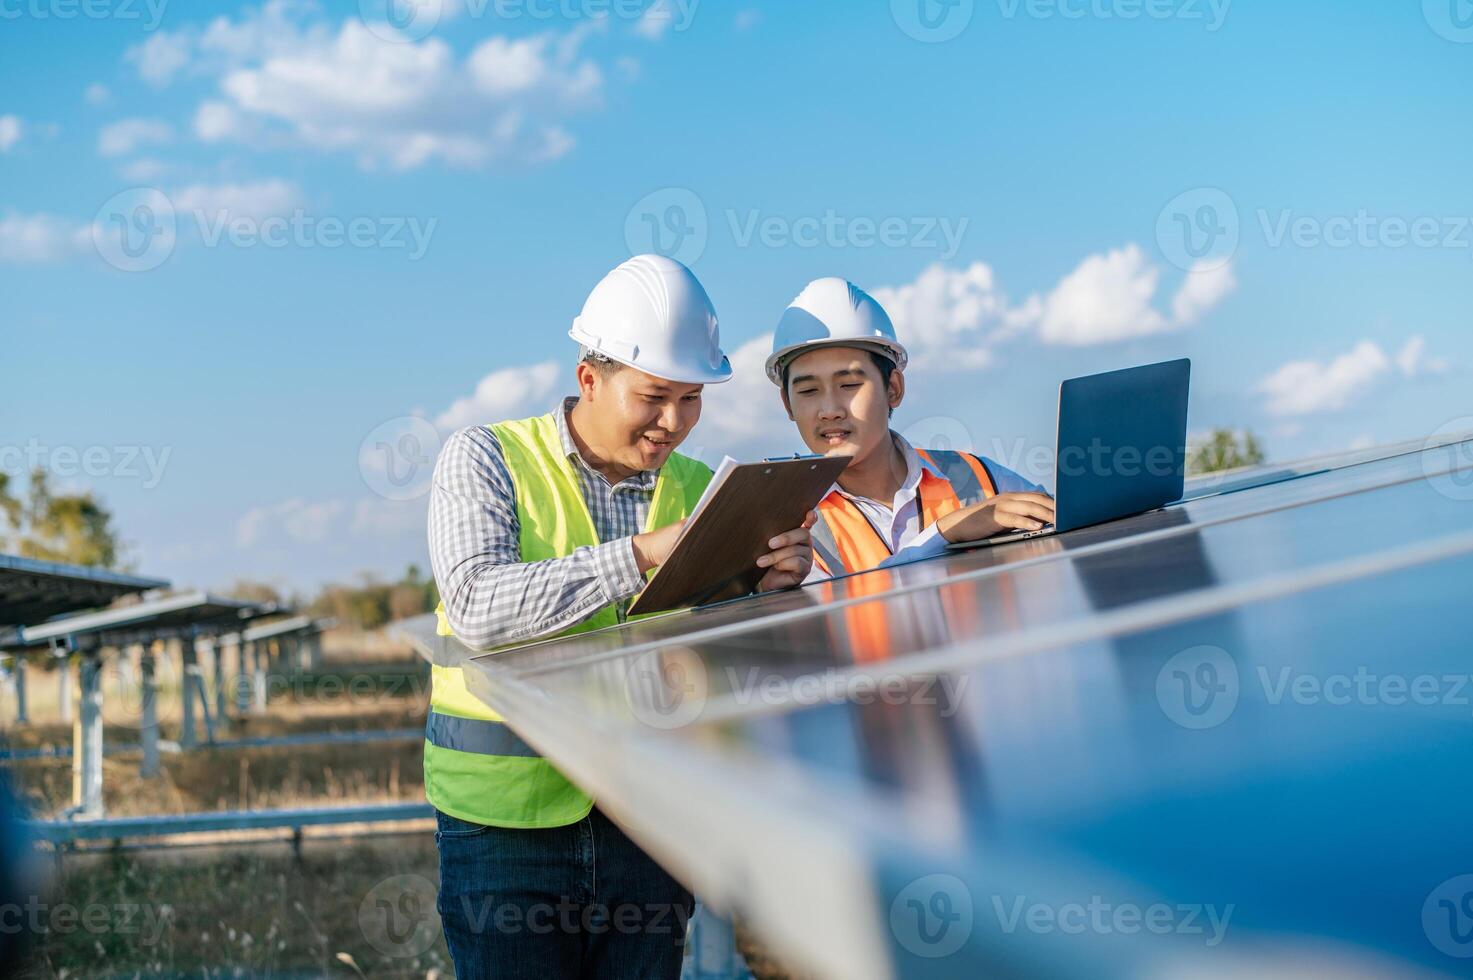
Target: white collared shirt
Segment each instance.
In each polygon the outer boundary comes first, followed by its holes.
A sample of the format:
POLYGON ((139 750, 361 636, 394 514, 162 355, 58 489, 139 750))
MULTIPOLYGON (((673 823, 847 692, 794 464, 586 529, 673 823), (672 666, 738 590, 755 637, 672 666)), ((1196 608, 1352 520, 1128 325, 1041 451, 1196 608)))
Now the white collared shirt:
MULTIPOLYGON (((853 503, 887 545, 892 555, 879 567, 889 567, 934 557, 946 552, 947 542, 935 524, 923 529, 919 490, 923 473, 928 472, 938 478, 945 479, 944 475, 921 456, 904 437, 892 431, 891 435, 906 461, 906 477, 892 501, 886 503, 849 493, 836 483, 830 492, 837 492, 853 503)), ((999 494, 1024 492, 1043 493, 1044 488, 990 459, 985 459, 986 464, 999 494)), ((805 583, 829 578, 815 565, 805 583)))

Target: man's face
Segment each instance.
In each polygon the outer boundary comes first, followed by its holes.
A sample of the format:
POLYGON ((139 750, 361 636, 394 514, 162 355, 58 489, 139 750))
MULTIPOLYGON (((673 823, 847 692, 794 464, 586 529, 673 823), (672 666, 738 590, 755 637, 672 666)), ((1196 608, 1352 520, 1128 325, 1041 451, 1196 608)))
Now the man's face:
POLYGON ((790 363, 784 396, 789 412, 810 452, 823 455, 853 455, 857 465, 888 442, 890 408, 898 406, 903 395, 903 381, 900 371, 893 372, 888 387, 884 382, 880 371, 867 350, 827 346, 802 355, 790 363))
POLYGON ((587 365, 579 365, 580 394, 593 409, 596 431, 585 435, 596 454, 630 471, 654 470, 662 467, 672 453, 684 440, 700 419, 703 386, 667 381, 628 367, 604 374, 587 365))

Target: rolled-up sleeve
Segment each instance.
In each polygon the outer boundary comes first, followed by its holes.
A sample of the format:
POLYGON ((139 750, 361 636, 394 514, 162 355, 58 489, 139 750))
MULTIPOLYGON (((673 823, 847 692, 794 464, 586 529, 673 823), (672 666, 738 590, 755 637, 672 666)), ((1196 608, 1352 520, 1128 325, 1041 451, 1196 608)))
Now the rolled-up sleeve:
POLYGON ((459 431, 446 442, 436 463, 429 506, 428 539, 432 567, 451 628, 464 644, 480 650, 557 633, 590 618, 602 607, 634 596, 643 585, 630 537, 577 549, 568 556, 530 563, 522 561, 515 488, 498 440, 488 428, 475 427, 459 431))

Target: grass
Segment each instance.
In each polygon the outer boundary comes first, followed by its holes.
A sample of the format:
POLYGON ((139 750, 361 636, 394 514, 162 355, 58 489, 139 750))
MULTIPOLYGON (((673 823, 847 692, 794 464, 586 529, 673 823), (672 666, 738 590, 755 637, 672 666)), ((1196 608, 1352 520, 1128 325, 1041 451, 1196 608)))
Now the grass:
POLYGON ((422 977, 454 975, 432 902, 439 875, 433 837, 428 832, 353 842, 306 843, 299 861, 286 847, 218 847, 181 853, 151 852, 68 857, 50 899, 38 904, 33 920, 45 925, 18 973, 25 980, 80 977, 422 977), (398 913, 397 924, 384 917, 398 913))
MULTIPOLYGON (((308 831, 299 858, 283 843, 241 843, 282 837, 279 831, 191 836, 206 847, 167 845, 157 850, 85 850, 69 854, 32 890, 47 926, 18 975, 26 978, 126 976, 181 977, 281 976, 418 977, 453 974, 433 906, 438 870, 432 831, 422 821, 395 835, 367 834, 371 827, 308 831), (395 943, 382 924, 388 909, 429 916, 414 943, 395 943), (347 841, 326 835, 363 832, 347 841)), ((163 752, 159 777, 141 778, 138 753, 122 751, 104 757, 104 807, 110 816, 423 801, 422 742, 407 741, 163 752)), ((429 695, 428 667, 388 640, 364 641, 360 659, 350 638, 328 636, 322 668, 310 675, 274 678, 265 715, 232 717, 217 727, 217 738, 422 728, 429 695)), ((71 803, 71 762, 64 758, 15 761, 3 766, 33 816, 54 817, 71 803)), ((30 725, 0 730, 0 738, 15 748, 71 744, 71 729, 59 716, 54 673, 31 670, 30 725)), ((104 675, 105 741, 109 747, 137 747, 137 697, 124 673, 114 670, 104 675)), ((160 736, 177 740, 180 725, 177 662, 160 656, 160 736)), ((8 702, 2 716, 14 718, 8 702)))

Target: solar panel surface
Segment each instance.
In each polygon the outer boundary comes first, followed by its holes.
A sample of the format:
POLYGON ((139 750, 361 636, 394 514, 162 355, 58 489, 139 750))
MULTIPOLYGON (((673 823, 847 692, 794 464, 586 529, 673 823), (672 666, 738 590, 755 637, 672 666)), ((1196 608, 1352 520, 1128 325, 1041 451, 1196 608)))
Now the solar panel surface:
POLYGON ((1319 462, 1294 480, 1266 467, 1263 486, 1210 495, 1111 525, 941 559, 470 658, 467 683, 708 899, 739 907, 798 960, 843 976, 944 976, 971 969, 1083 976, 1187 968, 1227 973, 1287 956, 1314 972, 1348 955, 1369 973, 1393 975, 1409 964, 1453 970, 1439 889, 1473 869, 1473 793, 1459 773, 1473 746, 1465 615, 1473 574, 1473 457, 1463 445, 1319 462), (1060 916, 1097 899, 1105 917, 1080 931, 1062 929, 1060 916), (941 956, 926 923, 929 914, 966 937, 941 956), (1170 912, 1169 932, 1120 925, 1144 909, 1170 912), (1211 912, 1230 917, 1216 932, 1200 928, 1211 912))

